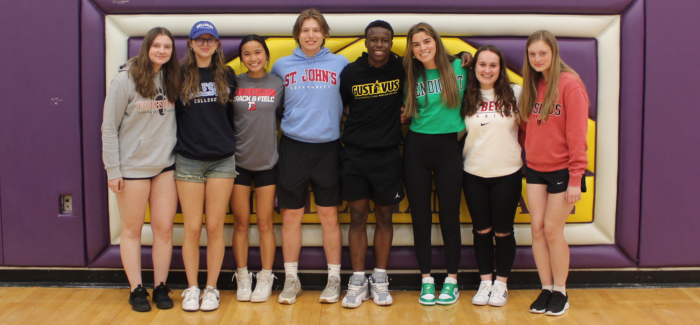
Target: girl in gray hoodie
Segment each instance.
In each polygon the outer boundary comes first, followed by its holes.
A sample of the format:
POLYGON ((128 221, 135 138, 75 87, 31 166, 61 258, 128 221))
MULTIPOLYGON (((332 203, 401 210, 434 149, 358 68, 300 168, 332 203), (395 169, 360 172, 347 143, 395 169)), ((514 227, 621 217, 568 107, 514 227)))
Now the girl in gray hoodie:
POLYGON ((173 171, 175 160, 173 153, 176 141, 175 101, 178 97, 180 86, 179 71, 173 36, 166 28, 156 27, 149 31, 144 38, 139 54, 127 62, 113 80, 106 95, 102 127, 103 159, 108 178, 108 187, 116 194, 121 220, 120 250, 123 265, 131 286, 130 302, 134 311, 150 311, 151 307, 147 298, 148 292, 142 287, 141 270, 141 233, 147 206, 150 205, 151 226, 154 238, 153 247, 154 283, 160 283, 153 291, 153 300, 160 309, 173 308, 173 302, 168 294, 170 290, 166 285, 172 253, 173 222, 177 207, 177 195, 173 171))

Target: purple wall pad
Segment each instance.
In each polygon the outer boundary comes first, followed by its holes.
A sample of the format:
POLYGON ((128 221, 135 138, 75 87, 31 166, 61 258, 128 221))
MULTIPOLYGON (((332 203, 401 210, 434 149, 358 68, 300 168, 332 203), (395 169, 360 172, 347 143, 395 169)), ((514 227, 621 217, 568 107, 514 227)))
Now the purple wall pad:
MULTIPOLYGON (((238 57, 238 47, 243 37, 221 37, 220 40, 224 56, 228 59, 234 57, 238 57)), ((131 37, 128 41, 128 57, 131 58, 137 56, 143 42, 143 37, 131 37)), ((175 37, 175 46, 178 56, 178 60, 184 59, 187 49, 187 37, 175 37)))
MULTIPOLYGON (((566 63, 570 65, 579 75, 586 86, 590 102, 589 117, 595 120, 597 111, 597 42, 595 39, 559 38, 557 39, 560 49, 560 55, 566 63)), ((523 67, 524 51, 527 37, 464 37, 463 40, 477 48, 483 45, 490 44, 497 46, 503 53, 510 68, 520 75, 523 67)))
MULTIPOLYGON (((625 257, 615 245, 598 245, 596 246, 579 246, 571 247, 571 268, 612 268, 635 267, 634 263, 625 257)), ((416 270, 418 267, 413 247, 399 246, 392 249, 387 269, 394 270, 416 270)), ((300 254, 299 269, 310 270, 327 268, 323 247, 303 247, 300 254)), ((90 264, 90 268, 122 268, 119 250, 119 246, 110 246, 100 257, 90 264)), ((531 248, 527 246, 518 246, 514 269, 535 269, 534 261, 531 248)), ((477 269, 472 246, 463 246, 460 269, 477 269)), ((442 247, 433 247, 433 269, 445 269, 444 258, 444 252, 442 247)), ((249 252, 249 269, 261 269, 259 248, 251 248, 249 252)), ((185 269, 182 260, 182 251, 180 247, 174 247, 171 269, 185 269)), ((222 269, 235 269, 235 260, 231 248, 226 248, 222 269)), ((142 268, 147 269, 152 268, 151 247, 143 247, 142 252, 142 268)), ((341 265, 343 270, 352 270, 349 249, 343 246, 341 265)), ((275 269, 283 269, 283 263, 282 250, 278 246, 273 267, 275 269)), ((366 269, 374 269, 374 252, 370 247, 366 257, 366 269)), ((200 269, 206 269, 206 251, 203 247, 200 251, 200 269)))
POLYGON ((272 12, 277 13, 297 13, 305 9, 313 7, 317 8, 323 12, 354 13, 370 12, 413 13, 558 13, 581 14, 612 14, 621 13, 634 0, 591 0, 587 1, 535 0, 528 1, 514 0, 493 0, 489 1, 473 0, 443 0, 438 3, 420 0, 387 0, 383 1, 361 0, 348 2, 342 1, 308 0, 301 2, 296 2, 281 0, 264 0, 253 2, 245 2, 233 3, 228 0, 214 0, 195 2, 184 0, 171 0, 166 7, 161 0, 119 1, 109 0, 97 0, 93 1, 107 14, 178 13, 246 13, 272 12))
POLYGON ((700 237, 697 233, 700 229, 700 202, 697 198, 698 189, 700 152, 698 125, 700 125, 696 93, 700 82, 698 77, 697 58, 700 46, 695 36, 700 32, 697 15, 700 10, 697 0, 646 0, 646 21, 645 100, 642 185, 640 265, 645 267, 668 266, 700 266, 700 237))
POLYGON ((0 68, 3 108, 0 112, 0 161, 2 201, 2 229, 4 264, 10 266, 85 266, 80 126, 80 102, 79 1, 16 1, 3 3, 3 16, 0 20, 0 28, 4 31, 15 31, 11 47, 5 46, 0 68), (59 197, 62 193, 72 195, 73 211, 68 217, 59 217, 59 197))
POLYGON ((621 40, 621 74, 619 150, 618 189, 616 234, 616 243, 623 252, 632 260, 637 261, 639 256, 639 246, 641 178, 642 157, 643 113, 644 70, 639 67, 644 67, 644 4, 643 0, 637 0, 622 16, 621 32, 623 36, 621 40))
POLYGON ((87 260, 91 261, 110 245, 107 193, 107 180, 102 160, 101 127, 105 94, 104 68, 105 64, 104 55, 94 55, 94 53, 105 53, 104 33, 95 33, 90 31, 104 29, 104 16, 93 3, 87 0, 82 0, 81 15, 81 71, 82 85, 81 90, 82 104, 83 178, 85 203, 86 245, 87 260))

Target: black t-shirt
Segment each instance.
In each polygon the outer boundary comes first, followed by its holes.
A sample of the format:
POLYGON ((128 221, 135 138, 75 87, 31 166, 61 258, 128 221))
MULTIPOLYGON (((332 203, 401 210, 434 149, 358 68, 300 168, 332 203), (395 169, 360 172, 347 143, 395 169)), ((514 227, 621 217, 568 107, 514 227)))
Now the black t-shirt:
MULTIPOLYGON (((201 91, 187 104, 181 99, 176 102, 177 134, 178 141, 175 151, 186 158, 204 161, 214 161, 223 159, 233 156, 236 150, 233 116, 233 105, 231 101, 223 106, 218 100, 216 85, 212 77, 212 71, 208 68, 199 68, 199 78, 201 85, 201 91)), ((233 99, 237 86, 235 75, 232 70, 227 69, 228 98, 233 99)), ((185 72, 181 68, 181 73, 185 72)))
POLYGON ((349 105, 349 113, 344 124, 343 134, 341 138, 344 144, 366 149, 376 149, 392 147, 400 144, 403 139, 400 122, 400 111, 403 99, 403 88, 405 73, 401 58, 392 53, 388 61, 384 66, 377 68, 368 63, 368 53, 364 53, 356 61, 346 66, 342 72, 340 78, 341 82, 340 89, 344 107, 349 105))

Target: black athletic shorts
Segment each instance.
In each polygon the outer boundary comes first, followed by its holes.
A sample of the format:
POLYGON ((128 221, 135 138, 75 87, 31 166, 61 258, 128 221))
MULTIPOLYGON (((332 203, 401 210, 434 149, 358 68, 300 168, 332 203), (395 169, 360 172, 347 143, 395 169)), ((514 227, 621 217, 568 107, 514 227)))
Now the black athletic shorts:
POLYGON ((298 141, 282 135, 279 146, 279 158, 277 166, 277 175, 278 207, 286 209, 299 209, 305 206, 307 191, 310 182, 316 205, 324 207, 339 206, 342 202, 341 198, 340 165, 339 158, 341 145, 339 140, 323 143, 307 143, 298 141))
MULTIPOLYGON (((526 172, 526 183, 531 184, 543 184, 547 185, 547 192, 551 194, 561 193, 567 191, 569 180, 569 169, 564 169, 551 172, 540 172, 527 167, 526 172)), ((582 193, 587 191, 585 180, 585 177, 581 182, 581 191, 582 193)))
POLYGON ((402 169, 402 158, 398 147, 393 147, 381 149, 362 149, 346 145, 342 150, 341 161, 342 199, 346 201, 353 201, 370 198, 376 204, 384 206, 390 206, 401 202, 404 197, 402 169))
POLYGON ((276 185, 277 181, 277 175, 276 166, 270 169, 266 170, 257 171, 253 171, 236 166, 236 171, 238 175, 235 179, 234 184, 237 185, 250 186, 254 183, 256 188, 258 188, 272 185, 276 185))
POLYGON ((148 180, 152 179, 161 174, 165 172, 172 171, 173 171, 176 169, 175 164, 165 168, 158 173, 158 174, 151 177, 137 178, 127 178, 123 177, 122 179, 125 180, 141 180, 148 179, 148 180))

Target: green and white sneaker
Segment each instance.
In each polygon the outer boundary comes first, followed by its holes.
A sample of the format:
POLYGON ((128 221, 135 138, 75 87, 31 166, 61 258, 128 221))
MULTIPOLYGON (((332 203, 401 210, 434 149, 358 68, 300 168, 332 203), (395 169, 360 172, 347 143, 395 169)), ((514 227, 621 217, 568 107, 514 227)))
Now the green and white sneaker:
POLYGON ((431 277, 423 278, 421 286, 421 291, 419 299, 419 303, 423 305, 435 305, 436 301, 435 288, 434 279, 431 277))
POLYGON ((454 279, 447 277, 439 296, 437 300, 437 304, 443 305, 447 305, 454 304, 458 300, 459 296, 458 285, 454 279))

